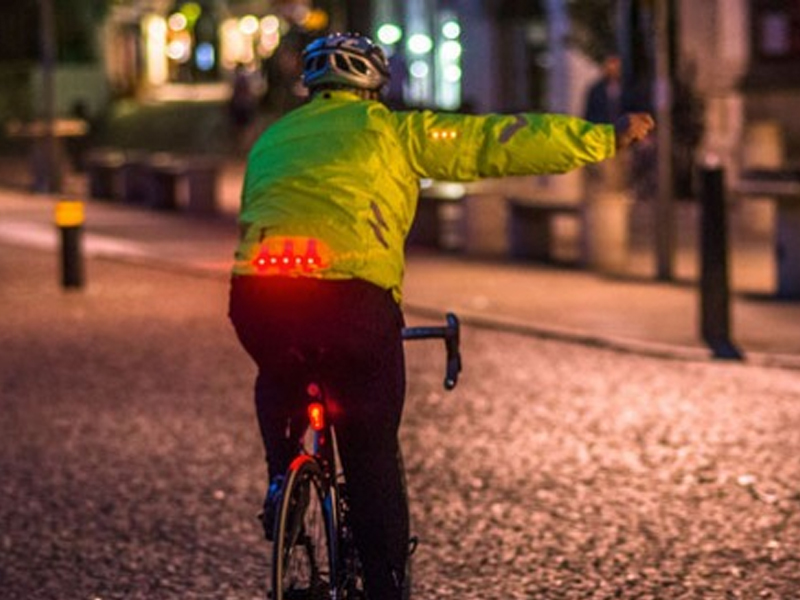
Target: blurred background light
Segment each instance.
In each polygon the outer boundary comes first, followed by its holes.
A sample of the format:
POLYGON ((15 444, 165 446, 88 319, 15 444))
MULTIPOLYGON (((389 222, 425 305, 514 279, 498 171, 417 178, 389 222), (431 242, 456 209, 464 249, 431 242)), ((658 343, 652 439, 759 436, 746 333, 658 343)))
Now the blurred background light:
POLYGON ((387 23, 380 26, 377 32, 378 39, 382 44, 389 45, 395 45, 402 37, 402 31, 400 27, 392 23, 387 23))
POLYGON ((167 47, 166 54, 171 59, 181 63, 188 61, 190 57, 190 45, 189 40, 184 38, 185 39, 176 39, 170 42, 167 47))
POLYGON ((276 31, 268 34, 262 34, 258 46, 258 51, 261 56, 265 58, 270 57, 275 51, 279 45, 281 37, 279 31, 276 31))
POLYGON ((162 17, 155 15, 148 15, 144 21, 144 28, 147 36, 146 43, 146 58, 147 80, 150 85, 161 85, 167 82, 169 76, 167 54, 167 23, 162 17))
POLYGON ((187 28, 188 20, 186 16, 182 13, 178 12, 173 14, 169 16, 168 23, 169 28, 173 31, 181 31, 187 28))
POLYGON ((279 18, 275 15, 267 15, 261 19, 260 25, 262 34, 266 35, 270 35, 274 34, 279 31, 280 27, 280 22, 279 18))
POLYGON ((250 36, 255 35, 258 31, 260 24, 258 18, 252 15, 246 15, 240 19, 239 24, 239 28, 242 34, 250 36))
POLYGON ((460 57, 462 53, 462 47, 459 42, 450 40, 442 43, 440 47, 440 51, 442 59, 448 61, 457 61, 460 57))
POLYGON ((462 77, 462 69, 457 65, 449 65, 444 68, 444 79, 448 82, 452 83, 456 83, 460 81, 462 77))
POLYGON ((456 21, 451 20, 443 23, 441 30, 444 37, 450 40, 455 40, 460 36, 461 30, 460 24, 456 21))
POLYGON ((411 36, 408 41, 408 47, 409 51, 415 54, 425 54, 431 51, 433 44, 432 39, 427 35, 418 33, 411 36))
POLYGON ((187 2, 181 6, 179 12, 183 14, 188 21, 188 26, 193 27, 195 22, 198 20, 203 11, 202 7, 198 3, 194 2, 187 2))
POLYGON ((199 70, 204 71, 210 71, 215 67, 216 57, 214 47, 211 43, 203 42, 197 45, 195 52, 195 62, 199 70))
POLYGON ((429 68, 426 62, 417 60, 411 63, 409 70, 410 73, 413 77, 422 79, 426 77, 429 73, 429 68))
POLYGON ((306 13, 301 22, 302 26, 311 31, 319 31, 324 29, 328 26, 329 20, 329 16, 324 10, 318 9, 311 9, 306 13))

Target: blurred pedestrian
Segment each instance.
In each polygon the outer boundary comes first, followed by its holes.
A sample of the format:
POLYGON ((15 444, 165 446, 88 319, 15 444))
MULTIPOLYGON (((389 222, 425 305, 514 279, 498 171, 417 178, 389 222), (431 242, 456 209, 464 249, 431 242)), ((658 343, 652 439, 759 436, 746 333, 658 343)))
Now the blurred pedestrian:
MULTIPOLYGON (((614 123, 623 113, 623 91, 622 62, 620 56, 614 53, 605 55, 601 65, 601 76, 589 87, 586 98, 584 116, 590 122, 600 124, 614 123)), ((629 162, 628 157, 618 160, 611 160, 601 164, 591 165, 586 169, 587 200, 591 201, 602 191, 621 191, 629 187, 629 162)))
POLYGON ((264 68, 268 86, 266 100, 269 109, 281 115, 301 105, 307 92, 302 83, 302 63, 301 58, 302 46, 297 47, 302 38, 298 35, 291 35, 283 38, 275 52, 265 63, 264 68))
POLYGON ((622 62, 618 54, 609 54, 603 59, 601 76, 589 89, 587 94, 584 115, 587 120, 596 123, 613 123, 621 116, 623 109, 622 62))
POLYGON ((238 150, 244 150, 249 146, 250 134, 256 115, 258 103, 258 99, 251 81, 251 76, 246 66, 240 63, 235 67, 231 96, 229 102, 229 114, 236 144, 238 150))
POLYGON ((384 92, 383 101, 390 108, 394 110, 402 110, 406 108, 405 97, 408 74, 408 66, 402 50, 398 48, 393 55, 388 58, 389 70, 389 81, 384 92))

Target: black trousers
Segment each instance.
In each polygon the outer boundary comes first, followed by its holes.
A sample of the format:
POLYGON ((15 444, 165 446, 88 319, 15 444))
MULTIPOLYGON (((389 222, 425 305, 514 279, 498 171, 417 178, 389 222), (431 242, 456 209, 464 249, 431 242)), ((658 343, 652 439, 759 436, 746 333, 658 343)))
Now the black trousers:
POLYGON ((229 315, 242 345, 258 366, 255 393, 257 415, 271 477, 284 473, 297 449, 295 433, 305 424, 305 389, 310 380, 322 383, 330 393, 329 415, 336 429, 339 451, 348 486, 355 539, 364 564, 367 593, 372 600, 390 600, 401 597, 401 585, 408 555, 409 533, 408 507, 398 437, 405 393, 405 368, 402 341, 403 316, 391 293, 361 280, 332 281, 306 278, 235 276, 231 283, 229 315))

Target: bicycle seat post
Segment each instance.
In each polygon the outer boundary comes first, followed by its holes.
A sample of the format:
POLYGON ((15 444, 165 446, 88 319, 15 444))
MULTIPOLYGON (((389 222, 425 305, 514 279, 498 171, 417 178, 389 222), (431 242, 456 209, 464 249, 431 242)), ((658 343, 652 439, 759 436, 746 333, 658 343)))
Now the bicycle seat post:
POLYGON ((322 390, 318 384, 314 383, 310 383, 307 388, 308 400, 308 404, 307 413, 309 422, 309 426, 312 432, 312 450, 313 454, 319 456, 321 453, 322 447, 325 442, 324 438, 324 434, 326 427, 326 419, 324 401, 322 390))

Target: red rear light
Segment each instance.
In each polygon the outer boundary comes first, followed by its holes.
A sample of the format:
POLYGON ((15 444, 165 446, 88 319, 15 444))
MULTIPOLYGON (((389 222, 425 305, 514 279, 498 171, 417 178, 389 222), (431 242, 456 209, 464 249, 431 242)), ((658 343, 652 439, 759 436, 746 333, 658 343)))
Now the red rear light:
POLYGON ((325 266, 325 262, 320 255, 318 241, 312 238, 280 238, 273 239, 262 247, 257 256, 252 259, 252 264, 259 273, 270 273, 296 275, 313 272, 325 266))
POLYGON ((311 403, 308 407, 308 412, 309 424, 314 431, 321 431, 325 426, 325 411, 323 405, 319 403, 311 403))

